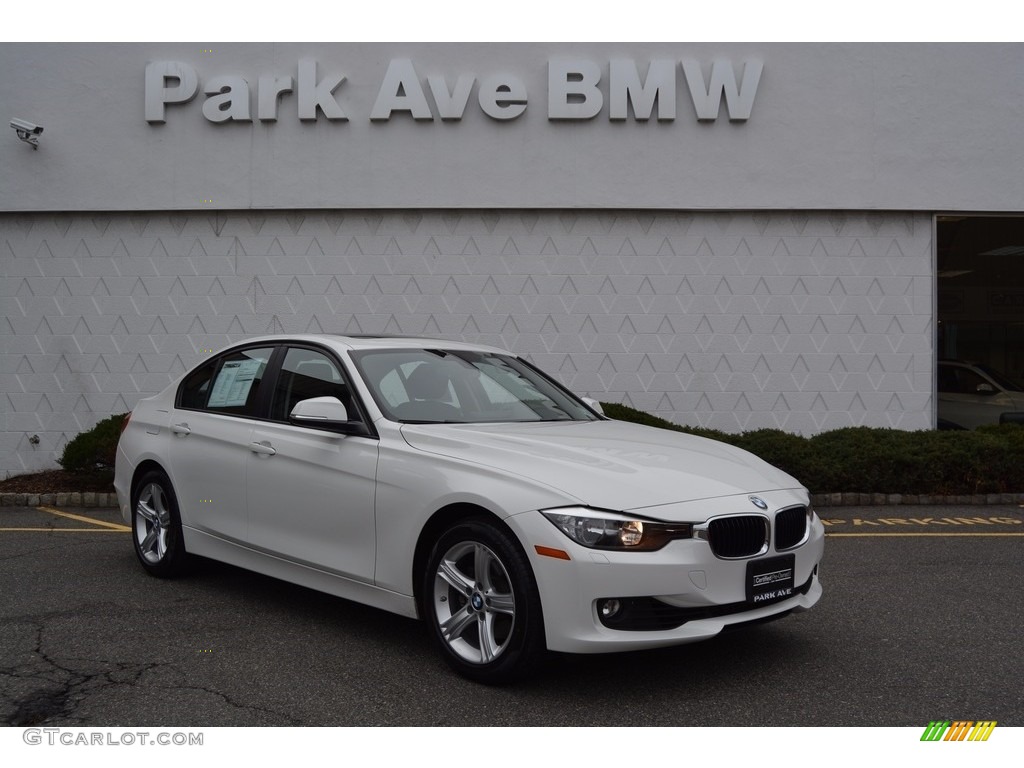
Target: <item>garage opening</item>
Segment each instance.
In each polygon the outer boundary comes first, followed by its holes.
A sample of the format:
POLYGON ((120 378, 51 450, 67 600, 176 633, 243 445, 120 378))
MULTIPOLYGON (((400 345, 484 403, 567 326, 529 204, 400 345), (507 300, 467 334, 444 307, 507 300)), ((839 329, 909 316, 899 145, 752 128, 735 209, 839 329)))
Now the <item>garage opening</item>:
POLYGON ((943 428, 974 428, 982 424, 1012 421, 1024 422, 1024 216, 940 216, 937 220, 937 349, 938 427, 943 428))

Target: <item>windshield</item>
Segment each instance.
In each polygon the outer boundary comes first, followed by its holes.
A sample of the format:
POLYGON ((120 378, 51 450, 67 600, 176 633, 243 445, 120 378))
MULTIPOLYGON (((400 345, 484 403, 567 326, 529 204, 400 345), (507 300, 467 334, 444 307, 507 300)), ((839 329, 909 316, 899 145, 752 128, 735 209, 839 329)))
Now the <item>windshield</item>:
POLYGON ((460 423, 595 420, 599 418, 573 395, 535 368, 512 356, 468 351, 414 349, 410 350, 369 350, 353 352, 352 359, 382 412, 391 420, 407 423, 460 423))
POLYGON ((984 364, 978 364, 975 366, 986 374, 1002 388, 1009 391, 1024 392, 1024 385, 1012 379, 1005 374, 995 370, 984 364))

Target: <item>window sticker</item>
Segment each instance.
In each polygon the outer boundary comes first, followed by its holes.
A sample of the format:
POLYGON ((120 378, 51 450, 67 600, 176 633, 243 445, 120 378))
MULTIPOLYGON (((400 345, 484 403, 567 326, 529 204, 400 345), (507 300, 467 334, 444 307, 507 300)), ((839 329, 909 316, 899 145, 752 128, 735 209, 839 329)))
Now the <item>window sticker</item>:
POLYGON ((224 407, 237 407, 245 405, 254 381, 264 361, 256 359, 239 361, 229 361, 224 363, 219 373, 209 400, 207 407, 213 408, 224 407))

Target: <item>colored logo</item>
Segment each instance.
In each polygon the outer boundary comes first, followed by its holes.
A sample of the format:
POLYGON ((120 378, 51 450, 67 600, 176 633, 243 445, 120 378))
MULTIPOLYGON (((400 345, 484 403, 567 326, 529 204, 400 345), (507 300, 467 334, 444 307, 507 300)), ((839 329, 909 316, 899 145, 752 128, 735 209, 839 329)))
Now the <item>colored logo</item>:
POLYGON ((930 721, 921 737, 920 741, 987 741, 998 721, 930 721))
POLYGON ((764 500, 757 496, 749 496, 748 499, 757 507, 762 510, 768 510, 768 504, 764 500))

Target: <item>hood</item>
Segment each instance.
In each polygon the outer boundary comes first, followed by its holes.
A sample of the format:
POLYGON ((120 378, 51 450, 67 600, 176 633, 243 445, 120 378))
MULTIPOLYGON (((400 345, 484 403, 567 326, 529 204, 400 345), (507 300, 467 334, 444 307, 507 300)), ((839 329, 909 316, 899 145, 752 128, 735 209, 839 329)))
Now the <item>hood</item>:
POLYGON ((486 466, 534 480, 561 491, 586 505, 617 510, 634 510, 651 506, 726 496, 802 487, 798 481, 748 452, 720 442, 668 430, 609 420, 589 422, 547 422, 480 424, 404 425, 401 433, 412 448, 486 466))

